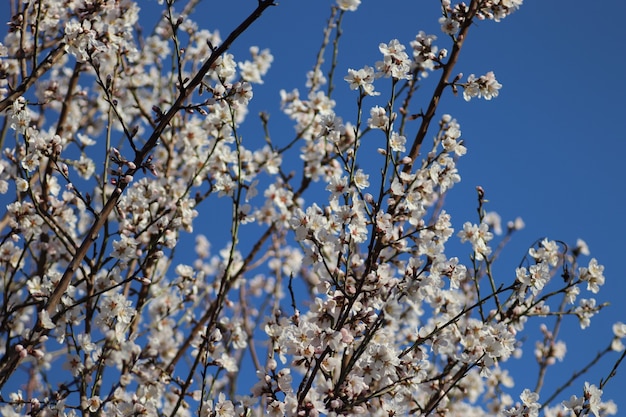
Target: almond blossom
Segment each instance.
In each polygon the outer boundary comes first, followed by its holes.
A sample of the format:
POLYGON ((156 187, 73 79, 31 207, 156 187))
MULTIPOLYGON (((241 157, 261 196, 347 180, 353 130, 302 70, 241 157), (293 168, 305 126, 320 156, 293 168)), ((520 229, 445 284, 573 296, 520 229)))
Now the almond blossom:
MULTIPOLYGON (((262 86, 278 63, 262 36, 241 52, 235 46, 278 2, 259 0, 241 15, 241 25, 224 37, 188 5, 159 0, 151 6, 160 12, 153 26, 133 0, 89 2, 45 0, 20 4, 0 45, 0 109, 6 131, 0 166, 0 192, 7 203, 0 229, 0 271, 3 299, 0 354, 0 415, 231 416, 254 415, 321 416, 373 415, 524 416, 564 412, 602 416, 616 413, 614 403, 602 400, 603 383, 573 387, 545 406, 539 402, 539 390, 516 386, 510 363, 530 349, 542 376, 557 361, 568 361, 566 341, 558 334, 561 320, 577 321, 583 330, 606 305, 595 298, 605 281, 604 270, 581 240, 571 248, 558 240, 540 239, 522 255, 524 261, 503 273, 493 267, 508 239, 525 225, 520 217, 505 224, 496 212, 486 211, 485 189, 478 187, 477 218, 463 219, 447 208, 446 197, 462 179, 458 161, 471 151, 462 134, 461 121, 439 108, 443 96, 451 98, 462 87, 464 100, 497 98, 501 87, 491 70, 482 76, 447 78, 457 62, 466 35, 478 20, 501 21, 522 5, 522 0, 441 1, 441 15, 432 17, 446 35, 438 46, 436 36, 419 31, 407 47, 398 40, 363 46, 383 55, 377 62, 342 62, 344 21, 356 17, 360 0, 337 0, 323 31, 323 42, 299 88, 287 84, 274 99, 284 115, 271 115, 254 107, 266 95, 262 86), (287 131, 273 128, 280 118, 292 125, 287 131), (540 339, 528 341, 539 327, 540 339)), ((605 354, 623 352, 624 325, 616 322, 605 354)))

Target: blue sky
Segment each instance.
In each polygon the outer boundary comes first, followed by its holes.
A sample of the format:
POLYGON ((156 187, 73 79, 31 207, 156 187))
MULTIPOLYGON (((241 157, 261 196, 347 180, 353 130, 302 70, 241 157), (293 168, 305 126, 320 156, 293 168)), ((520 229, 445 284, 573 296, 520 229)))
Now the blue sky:
MULTIPOLYGON (((626 59, 622 42, 623 17, 626 13, 626 4, 617 0, 598 2, 576 0, 566 2, 528 1, 515 13, 500 23, 479 22, 471 31, 457 68, 467 76, 471 73, 481 75, 492 69, 503 86, 499 97, 489 102, 476 100, 467 103, 460 97, 444 96, 438 114, 451 113, 460 123, 469 153, 460 162, 461 181, 447 197, 447 207, 458 230, 465 220, 475 221, 476 185, 485 188, 490 203, 487 209, 497 211, 505 222, 521 215, 527 227, 518 233, 497 265, 496 273, 513 278, 515 268, 531 243, 544 236, 573 244, 579 237, 586 241, 592 253, 605 267, 606 284, 597 299, 612 302, 592 323, 592 327, 581 334, 577 323, 566 327, 563 336, 568 345, 566 362, 555 366, 548 385, 557 385, 610 341, 611 326, 616 320, 626 322, 626 278, 620 265, 626 250, 626 189, 623 159, 626 154, 626 59)), ((275 59, 264 85, 255 87, 249 122, 242 129, 245 140, 262 133, 254 113, 266 109, 271 115, 271 126, 275 140, 293 135, 292 123, 280 113, 278 90, 304 89, 305 73, 312 67, 332 1, 281 0, 279 6, 270 8, 253 27, 238 40, 232 51, 240 61, 248 58, 247 49, 252 44, 271 49, 275 59)), ((407 45, 420 30, 438 35, 440 47, 451 47, 437 25, 439 2, 406 0, 364 0, 357 12, 348 14, 344 18, 335 98, 344 120, 353 120, 356 96, 341 80, 347 69, 371 65, 380 58, 378 44, 396 38, 407 45)), ((256 4, 256 0, 231 0, 202 2, 194 19, 202 28, 219 30, 224 38, 256 4)), ((626 402, 621 395, 626 382, 625 367, 605 390, 605 398, 614 400, 622 410, 626 410, 626 402)), ((152 22, 161 11, 154 1, 139 1, 148 22, 152 22)), ((613 363, 604 360, 597 371, 581 379, 597 384, 613 363)), ((518 366, 511 371, 518 380, 517 390, 522 391, 525 369, 532 376, 534 368, 518 366)), ((434 86, 427 80, 421 92, 424 108, 434 86)), ((198 219, 198 230, 216 227, 198 219)), ((526 345, 525 358, 532 356, 532 347, 526 345)), ((581 394, 577 388, 568 394, 581 394)))
MULTIPOLYGON (((547 397, 551 387, 557 386, 608 343, 614 321, 626 322, 626 279, 619 263, 624 259, 626 228, 626 190, 623 158, 626 153, 626 60, 621 31, 626 5, 620 1, 589 2, 576 0, 567 2, 528 1, 516 12, 501 22, 479 22, 471 30, 457 67, 466 76, 472 73, 479 75, 493 70, 503 87, 495 100, 466 102, 449 94, 441 101, 439 113, 451 113, 460 123, 469 153, 459 163, 462 180, 447 197, 447 208, 454 216, 457 230, 465 220, 475 221, 476 185, 482 185, 490 202, 487 209, 497 211, 505 222, 521 215, 527 227, 517 234, 497 265, 496 271, 505 279, 513 276, 514 270, 531 243, 545 236, 574 244, 579 237, 587 241, 592 255, 605 267, 606 284, 596 299, 611 303, 583 333, 573 320, 561 333, 568 346, 566 361, 553 367, 542 396, 547 397)), ((321 42, 321 31, 328 16, 330 1, 307 2, 283 0, 278 7, 272 8, 241 38, 233 49, 236 56, 244 57, 250 43, 271 49, 275 60, 263 86, 256 86, 252 109, 269 110, 275 139, 281 123, 286 126, 285 135, 291 136, 291 126, 278 110, 278 89, 304 88, 304 74, 313 66, 314 54, 321 42)), ((358 11, 344 16, 338 72, 373 64, 379 57, 378 44, 396 38, 407 45, 420 30, 438 35, 440 47, 451 47, 438 28, 438 1, 372 1, 364 0, 358 11)), ((232 2, 212 2, 204 5, 207 18, 202 24, 209 28, 219 28, 223 36, 236 24, 240 14, 231 12, 232 2)), ((338 77, 335 98, 345 120, 354 113, 355 96, 340 82, 344 75, 338 77)), ((626 370, 622 369, 605 389, 605 398, 612 398, 623 411, 626 407, 622 394, 626 381, 626 370)), ((531 360, 512 367, 520 393, 525 382, 533 388, 536 373, 531 360)), ((607 374, 615 359, 615 355, 583 379, 596 384, 607 374)), ((426 82, 423 89, 424 108, 434 86, 426 82)), ((525 359, 532 357, 532 344, 526 344, 525 359)), ((580 393, 579 388, 571 388, 567 395, 580 393)))

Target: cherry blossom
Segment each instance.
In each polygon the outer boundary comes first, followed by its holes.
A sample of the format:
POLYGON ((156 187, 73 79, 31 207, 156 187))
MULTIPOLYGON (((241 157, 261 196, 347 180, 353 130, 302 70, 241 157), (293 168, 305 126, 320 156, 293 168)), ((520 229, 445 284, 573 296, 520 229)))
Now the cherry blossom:
POLYGON ((373 96, 380 95, 379 92, 374 91, 374 87, 373 82, 375 78, 375 74, 374 69, 368 66, 366 66, 358 70, 348 69, 348 75, 343 79, 348 82, 352 90, 359 88, 361 88, 365 94, 373 96))
POLYGON ((496 79, 494 73, 490 71, 486 74, 478 78, 473 74, 469 75, 466 83, 462 85, 464 90, 463 92, 463 96, 466 101, 470 101, 474 97, 483 98, 490 101, 492 98, 497 97, 502 86, 496 79))
POLYGON ((351 11, 356 11, 361 2, 360 0, 337 0, 337 3, 342 10, 351 11))

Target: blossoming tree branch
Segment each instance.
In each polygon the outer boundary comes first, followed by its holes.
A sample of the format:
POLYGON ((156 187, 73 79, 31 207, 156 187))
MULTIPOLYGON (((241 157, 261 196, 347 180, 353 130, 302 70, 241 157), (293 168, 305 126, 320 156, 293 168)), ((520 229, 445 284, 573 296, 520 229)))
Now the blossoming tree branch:
POLYGON ((522 5, 522 0, 476 0, 457 4, 441 0, 440 35, 418 31, 407 46, 395 38, 379 44, 380 61, 339 66, 342 22, 358 14, 360 0, 335 1, 302 89, 280 90, 280 106, 293 125, 293 137, 274 136, 268 113, 255 122, 248 114, 254 85, 262 83, 274 60, 270 50, 250 45, 248 57, 235 57, 229 50, 252 25, 282 6, 273 0, 246 1, 240 24, 224 39, 194 14, 199 2, 164 0, 140 6, 161 8, 159 22, 147 30, 139 5, 131 0, 13 0, 1 6, 10 20, 0 47, 1 160, 0 286, 0 414, 7 416, 250 416, 396 416, 605 416, 617 413, 617 405, 601 396, 624 358, 625 323, 616 323, 595 357, 574 363, 580 367, 552 393, 543 388, 554 362, 568 360, 560 329, 570 319, 585 329, 606 304, 594 298, 604 282, 603 268, 583 243, 540 238, 506 276, 496 276, 492 267, 523 221, 518 218, 503 226, 497 213, 487 211, 486 190, 476 187, 477 218, 457 220, 463 227, 455 231, 443 197, 461 180, 456 163, 466 152, 459 122, 440 107, 443 100, 495 99, 501 87, 493 72, 464 77, 455 67, 476 21, 500 22, 522 5), (534 386, 517 386, 510 362, 530 350, 538 370, 534 386), (227 235, 205 236, 195 231, 218 206, 227 208, 208 222, 228 224, 227 235), (339 116, 334 93, 339 82, 352 89, 353 113, 339 116), (611 357, 614 365, 600 381, 585 380, 589 370, 603 357, 611 357), (541 336, 532 347, 526 339, 532 326, 541 336), (432 91, 428 101, 417 102, 416 89, 432 91), (467 243, 465 253, 452 254, 452 242, 467 243), (243 127, 256 124, 256 137, 242 134, 243 127), (185 235, 195 237, 194 249, 183 243, 185 235))

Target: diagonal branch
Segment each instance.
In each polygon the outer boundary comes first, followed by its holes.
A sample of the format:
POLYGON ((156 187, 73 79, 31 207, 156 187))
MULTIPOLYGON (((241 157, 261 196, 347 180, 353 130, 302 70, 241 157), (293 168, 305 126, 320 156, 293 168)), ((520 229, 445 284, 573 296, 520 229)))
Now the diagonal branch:
POLYGON ((24 79, 22 83, 9 95, 0 102, 0 113, 10 106, 11 106, 14 101, 21 96, 42 76, 65 54, 65 43, 61 43, 56 48, 51 51, 37 68, 33 70, 30 76, 24 79))
POLYGON ((413 164, 419 154, 420 148, 427 133, 431 122, 435 114, 444 90, 450 83, 452 72, 458 60, 463 44, 466 39, 469 29, 478 10, 479 1, 475 0, 470 3, 467 14, 459 32, 456 38, 448 60, 443 67, 443 71, 433 94, 427 110, 423 115, 421 119, 421 124, 414 140, 409 154, 410 162, 404 165, 403 172, 407 173, 411 171, 413 164))

